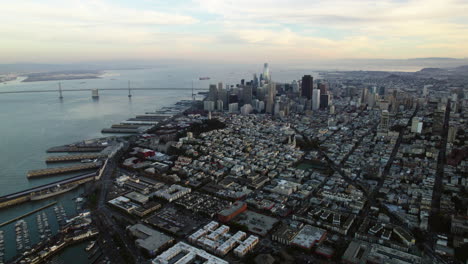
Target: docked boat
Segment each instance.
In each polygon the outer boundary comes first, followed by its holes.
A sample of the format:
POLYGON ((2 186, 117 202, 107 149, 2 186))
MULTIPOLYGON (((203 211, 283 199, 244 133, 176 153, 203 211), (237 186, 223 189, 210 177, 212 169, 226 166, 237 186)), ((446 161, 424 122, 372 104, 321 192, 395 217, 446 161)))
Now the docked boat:
POLYGON ((85 249, 86 251, 90 251, 94 246, 96 242, 97 241, 92 241, 85 249))
POLYGON ((35 194, 31 195, 30 199, 34 201, 35 200, 39 200, 44 199, 61 194, 69 191, 74 189, 80 185, 77 184, 68 184, 70 185, 63 186, 57 185, 56 187, 45 192, 33 193, 35 194))

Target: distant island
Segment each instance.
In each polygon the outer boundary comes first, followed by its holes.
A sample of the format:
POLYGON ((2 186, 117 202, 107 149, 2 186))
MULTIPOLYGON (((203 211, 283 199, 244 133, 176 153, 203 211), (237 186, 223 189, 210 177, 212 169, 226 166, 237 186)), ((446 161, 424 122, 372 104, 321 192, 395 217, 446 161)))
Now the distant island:
POLYGON ((50 72, 36 73, 28 74, 26 79, 23 80, 23 82, 28 82, 49 81, 68 80, 91 79, 95 79, 99 78, 102 73, 101 71, 96 71, 92 70, 94 71, 70 71, 50 72))
POLYGON ((12 81, 17 79, 17 76, 14 74, 8 74, 4 75, 0 74, 0 83, 5 83, 9 81, 12 81))

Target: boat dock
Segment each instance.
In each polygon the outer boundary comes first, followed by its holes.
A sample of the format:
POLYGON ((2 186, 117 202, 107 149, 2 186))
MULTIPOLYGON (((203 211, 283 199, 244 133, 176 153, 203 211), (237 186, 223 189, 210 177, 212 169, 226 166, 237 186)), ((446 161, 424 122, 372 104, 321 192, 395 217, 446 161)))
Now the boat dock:
POLYGON ((138 129, 126 128, 105 128, 101 130, 101 133, 117 133, 132 134, 136 134, 141 132, 142 131, 138 129))
POLYGON ((54 182, 39 186, 0 197, 0 209, 10 206, 22 203, 29 201, 34 197, 38 195, 42 195, 44 192, 53 191, 52 189, 57 188, 57 185, 64 186, 71 184, 82 184, 94 180, 97 174, 96 172, 92 172, 94 173, 89 173, 72 177, 54 182))
POLYGON ((96 237, 100 233, 96 230, 90 230, 74 235, 68 235, 64 238, 57 241, 53 246, 45 248, 43 252, 34 252, 34 254, 29 256, 31 259, 29 263, 33 264, 48 263, 48 259, 62 250, 67 247, 74 244, 96 237))
POLYGON ((79 161, 87 159, 92 159, 103 158, 107 156, 103 154, 79 154, 75 155, 72 155, 56 156, 47 157, 46 162, 47 163, 67 162, 74 161, 79 161))
POLYGON ((55 201, 51 203, 39 208, 27 213, 2 223, 0 223, 0 227, 2 227, 9 224, 19 220, 25 217, 35 213, 52 206, 56 204, 57 202, 55 201))
POLYGON ((101 166, 101 162, 94 162, 92 163, 88 163, 63 167, 49 168, 45 169, 33 170, 29 171, 27 175, 28 178, 34 178, 52 175, 63 174, 72 172, 76 172, 86 170, 96 169, 100 167, 101 166))
POLYGON ((103 150, 106 146, 101 146, 95 145, 97 146, 61 146, 49 148, 47 151, 48 153, 59 152, 99 152, 103 150))
POLYGON ((142 125, 138 124, 114 124, 110 127, 112 128, 121 129, 139 129, 137 128, 142 127, 142 125))

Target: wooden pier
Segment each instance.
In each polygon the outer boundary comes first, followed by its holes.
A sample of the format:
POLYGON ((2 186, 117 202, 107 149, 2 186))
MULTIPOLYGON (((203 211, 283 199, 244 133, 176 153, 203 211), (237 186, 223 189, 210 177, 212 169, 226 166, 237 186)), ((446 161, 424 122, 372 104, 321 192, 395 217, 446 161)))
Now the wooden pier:
POLYGON ((56 147, 53 147, 47 150, 48 153, 57 152, 99 152, 103 150, 106 146, 60 146, 56 147))
POLYGON ((114 124, 110 127, 112 128, 121 129, 139 129, 137 128, 142 127, 146 125, 130 124, 114 124))
POLYGON ((120 128, 105 128, 101 130, 101 133, 117 133, 132 134, 136 134, 140 132, 140 130, 138 129, 120 128))
POLYGON ((51 203, 41 207, 32 211, 22 215, 14 218, 5 222, 1 223, 0 222, 0 227, 2 227, 9 224, 21 219, 25 217, 40 211, 49 207, 56 204, 57 202, 55 201, 51 203))
POLYGON ((106 157, 106 155, 102 154, 79 154, 75 155, 72 155, 56 156, 47 157, 46 162, 47 163, 67 162, 75 161, 79 161, 87 159, 94 159, 106 157))
POLYGON ((86 170, 96 169, 100 167, 102 163, 98 162, 94 162, 96 163, 88 163, 77 165, 63 167, 49 168, 45 169, 33 170, 29 171, 27 175, 28 178, 33 178, 46 176, 74 172, 86 170))

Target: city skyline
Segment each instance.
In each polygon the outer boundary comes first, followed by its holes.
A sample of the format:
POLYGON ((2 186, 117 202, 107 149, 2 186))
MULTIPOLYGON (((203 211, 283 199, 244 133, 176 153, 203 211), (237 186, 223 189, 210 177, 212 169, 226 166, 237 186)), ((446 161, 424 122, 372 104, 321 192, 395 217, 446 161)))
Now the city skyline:
POLYGON ((286 63, 292 61, 350 59, 400 59, 430 57, 443 57, 464 58, 468 57, 468 48, 464 44, 468 39, 468 18, 464 12, 468 7, 468 2, 459 0, 441 1, 399 0, 346 2, 342 0, 326 1, 266 1, 262 0, 229 2, 207 0, 173 1, 169 4, 158 1, 72 1, 62 2, 47 0, 40 3, 29 1, 15 1, 2 4, 3 15, 0 19, 0 33, 2 37, 0 60, 4 63, 29 62, 50 62, 69 63, 96 60, 157 60, 164 59, 209 60, 228 62, 240 62, 269 61, 273 63, 286 63))

